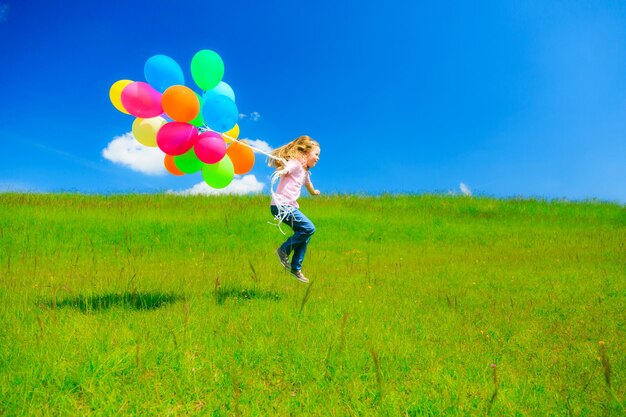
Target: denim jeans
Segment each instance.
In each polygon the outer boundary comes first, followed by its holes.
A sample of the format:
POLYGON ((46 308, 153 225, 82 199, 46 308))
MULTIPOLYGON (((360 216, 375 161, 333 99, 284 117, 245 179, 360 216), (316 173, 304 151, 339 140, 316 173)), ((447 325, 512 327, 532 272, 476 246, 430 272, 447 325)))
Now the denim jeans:
MULTIPOLYGON (((291 268, 294 270, 301 270, 304 257, 306 253, 307 247, 312 235, 315 233, 315 226, 300 210, 294 207, 290 214, 288 214, 282 222, 293 228, 294 234, 281 245, 280 249, 289 256, 293 251, 293 256, 291 262, 291 268)), ((278 212, 277 206, 271 205, 270 208, 272 215, 276 216, 278 212)))

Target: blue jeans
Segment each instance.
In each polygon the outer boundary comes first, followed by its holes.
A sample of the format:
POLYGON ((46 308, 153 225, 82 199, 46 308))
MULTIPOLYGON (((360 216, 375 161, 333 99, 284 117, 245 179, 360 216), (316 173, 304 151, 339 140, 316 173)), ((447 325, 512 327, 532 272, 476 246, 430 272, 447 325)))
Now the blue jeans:
MULTIPOLYGON (((281 245, 280 249, 289 256, 293 251, 293 256, 291 262, 291 268, 294 270, 301 270, 302 265, 309 241, 316 230, 314 224, 298 209, 294 207, 291 213, 286 216, 283 222, 293 229, 294 234, 281 245)), ((272 215, 276 216, 278 212, 277 206, 271 205, 270 208, 272 215)))

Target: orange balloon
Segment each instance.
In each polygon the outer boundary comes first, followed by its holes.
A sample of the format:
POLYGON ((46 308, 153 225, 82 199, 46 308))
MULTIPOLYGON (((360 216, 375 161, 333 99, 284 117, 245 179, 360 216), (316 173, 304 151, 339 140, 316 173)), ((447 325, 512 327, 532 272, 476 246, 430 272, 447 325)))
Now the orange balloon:
POLYGON ((173 156, 171 155, 166 154, 164 160, 164 164, 167 171, 174 175, 179 176, 185 175, 184 174, 184 172, 180 171, 176 166, 174 162, 173 156))
POLYGON ((189 122, 197 117, 200 109, 200 104, 196 94, 188 87, 181 85, 175 85, 166 89, 162 95, 162 106, 165 113, 171 118, 176 121, 183 122, 189 122))
POLYGON ((254 167, 255 158, 253 150, 249 147, 241 143, 241 142, 232 142, 229 146, 226 153, 230 158, 233 164, 235 174, 244 174, 250 171, 254 167))

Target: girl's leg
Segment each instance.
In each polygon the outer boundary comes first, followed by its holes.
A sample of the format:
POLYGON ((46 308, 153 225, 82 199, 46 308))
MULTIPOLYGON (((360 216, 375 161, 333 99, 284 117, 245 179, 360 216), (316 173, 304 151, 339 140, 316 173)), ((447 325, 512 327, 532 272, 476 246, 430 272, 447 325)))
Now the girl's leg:
POLYGON ((309 238, 299 246, 295 248, 291 263, 291 269, 293 270, 300 271, 302 268, 302 264, 307 250, 308 244, 310 240, 310 235, 309 238))
POLYGON ((299 210, 295 208, 290 219, 289 217, 288 223, 294 231, 294 235, 285 242, 281 248, 287 253, 293 251, 293 255, 291 263, 292 270, 301 270, 303 261, 307 250, 308 244, 312 236, 315 232, 315 225, 299 210), (289 252, 284 249, 288 248, 289 252))
MULTIPOLYGON (((282 222, 291 227, 295 234, 289 238, 280 246, 280 250, 288 256, 294 252, 291 264, 292 269, 297 270, 301 269, 303 260, 306 253, 307 247, 312 235, 315 233, 315 225, 298 209, 294 208, 292 212, 282 222)), ((271 211, 274 216, 278 213, 276 206, 270 206, 271 211)))

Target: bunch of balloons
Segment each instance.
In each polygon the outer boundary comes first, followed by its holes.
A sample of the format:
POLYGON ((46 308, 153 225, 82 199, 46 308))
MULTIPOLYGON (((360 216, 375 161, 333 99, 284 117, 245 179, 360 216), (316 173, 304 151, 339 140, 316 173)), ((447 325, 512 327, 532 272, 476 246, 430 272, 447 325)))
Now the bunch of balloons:
POLYGON ((233 89, 222 80, 224 73, 224 63, 218 54, 210 50, 201 50, 194 55, 191 62, 191 73, 193 80, 202 93, 198 93, 186 86, 183 71, 175 60, 165 55, 151 56, 144 65, 145 81, 119 80, 112 85, 109 92, 111 103, 121 112, 135 117, 132 127, 133 135, 140 144, 150 147, 157 147, 165 153, 164 162, 165 168, 173 175, 191 174, 201 171, 204 181, 213 188, 223 188, 230 184, 235 174, 244 174, 250 171, 254 164, 254 153, 251 148, 238 141, 239 129, 237 123, 239 116, 233 89))

